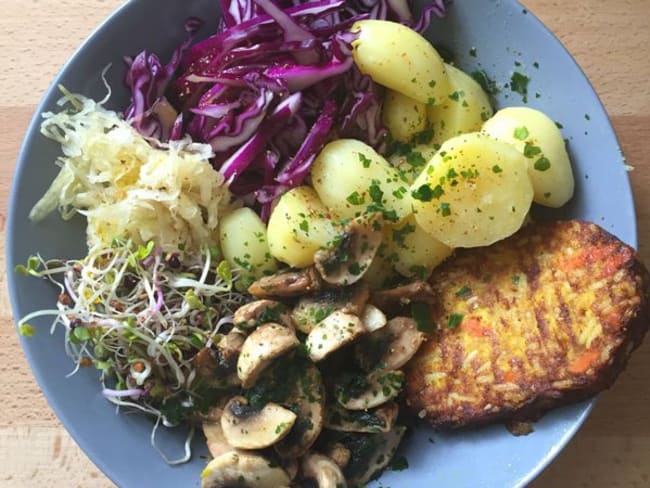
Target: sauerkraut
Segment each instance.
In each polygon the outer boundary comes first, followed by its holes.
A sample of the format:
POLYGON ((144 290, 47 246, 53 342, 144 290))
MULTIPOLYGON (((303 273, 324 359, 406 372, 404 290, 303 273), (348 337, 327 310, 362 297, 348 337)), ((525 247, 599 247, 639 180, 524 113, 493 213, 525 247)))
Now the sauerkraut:
POLYGON ((81 96, 69 94, 59 102, 64 108, 61 112, 44 114, 41 132, 47 137, 60 143, 64 155, 56 160, 61 169, 48 191, 30 212, 30 219, 39 221, 57 208, 65 220, 79 213, 87 217, 87 242, 89 249, 99 245, 108 245, 115 238, 128 238, 139 245, 152 241, 168 252, 182 247, 187 251, 198 250, 203 247, 217 245, 218 241, 217 229, 219 217, 229 204, 230 194, 220 173, 213 169, 209 161, 213 154, 210 145, 194 143, 188 140, 165 143, 146 139, 114 112, 104 108, 102 104, 81 96))

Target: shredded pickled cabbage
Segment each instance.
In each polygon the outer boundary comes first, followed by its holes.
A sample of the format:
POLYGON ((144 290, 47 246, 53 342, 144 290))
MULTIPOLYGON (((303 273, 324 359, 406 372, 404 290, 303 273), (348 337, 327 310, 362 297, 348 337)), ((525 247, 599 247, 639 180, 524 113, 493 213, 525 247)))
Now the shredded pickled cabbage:
POLYGON ((114 112, 104 108, 102 104, 82 96, 68 94, 58 102, 65 109, 57 113, 45 113, 40 132, 61 144, 63 155, 56 161, 61 170, 46 193, 30 212, 30 220, 39 221, 57 208, 65 220, 79 213, 87 217, 87 244, 89 248, 110 244, 114 238, 127 238, 139 245, 152 241, 167 252, 183 247, 187 251, 197 251, 207 246, 216 245, 218 240, 216 231, 220 213, 224 212, 230 201, 230 194, 220 173, 214 170, 208 160, 214 155, 209 145, 193 143, 188 139, 166 143, 146 139, 114 112))

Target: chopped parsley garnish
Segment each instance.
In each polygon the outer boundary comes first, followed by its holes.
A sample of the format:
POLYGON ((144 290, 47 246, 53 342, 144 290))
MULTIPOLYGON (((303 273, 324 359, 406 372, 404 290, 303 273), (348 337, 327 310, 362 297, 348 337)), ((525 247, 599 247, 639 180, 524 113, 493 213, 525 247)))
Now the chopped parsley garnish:
POLYGON ((398 229, 393 230, 392 237, 393 241, 399 245, 404 247, 405 242, 404 240, 406 235, 413 233, 416 229, 416 227, 408 223, 402 227, 398 229))
POLYGON ((400 200, 404 198, 408 191, 407 188, 403 187, 400 187, 392 193, 394 197, 400 200))
MULTIPOLYGON (((411 195, 415 199, 420 201, 427 202, 431 201, 434 197, 434 193, 429 184, 423 184, 418 188, 412 191, 411 195)), ((441 188, 439 184, 436 188, 441 188)))
POLYGON ((394 458, 393 459, 390 464, 390 469, 393 471, 402 471, 409 468, 409 464, 407 460, 404 456, 399 456, 394 458))
POLYGON ((406 160, 409 165, 416 167, 424 166, 426 163, 426 161, 423 156, 421 152, 415 151, 411 151, 410 153, 406 155, 406 160))
POLYGON ((524 103, 527 103, 528 85, 530 78, 520 73, 515 71, 511 77, 510 87, 512 91, 519 93, 523 98, 524 103))
POLYGON ((435 80, 431 80, 428 84, 429 87, 434 88, 436 86, 436 82, 435 80))
POLYGON ((36 332, 35 328, 31 325, 26 323, 24 323, 19 326, 19 334, 24 337, 32 337, 34 336, 36 332))
POLYGON ((492 171, 496 174, 501 173, 503 171, 502 169, 499 165, 495 165, 492 167, 492 171))
POLYGON ((410 273, 418 278, 423 281, 426 280, 426 279, 430 272, 429 271, 425 266, 419 265, 414 265, 409 268, 410 273))
POLYGON ((372 180, 371 184, 369 188, 369 195, 372 201, 377 204, 382 204, 383 195, 383 191, 381 189, 379 185, 379 180, 372 180))
POLYGON ((523 141, 527 139, 529 137, 529 133, 528 129, 524 126, 515 129, 513 135, 515 139, 523 141))
POLYGON ((472 292, 470 288, 466 285, 462 287, 456 292, 456 296, 462 298, 468 298, 472 296, 472 292))
POLYGON ((307 220, 304 220, 299 223, 299 227, 303 232, 308 233, 309 231, 309 224, 307 220))
POLYGON ((478 170, 474 168, 475 169, 463 170, 461 172, 461 176, 465 179, 473 179, 478 178, 479 174, 478 170))
POLYGON ((485 92, 491 95, 495 95, 500 92, 495 81, 490 78, 484 70, 476 70, 471 73, 472 78, 482 87, 485 92))
POLYGON ((449 98, 454 101, 458 101, 464 96, 464 92, 462 91, 456 91, 449 95, 449 98))
POLYGON ((534 164, 534 169, 538 171, 547 171, 551 166, 549 159, 545 157, 541 157, 541 158, 537 160, 534 164))
MULTIPOLYGON (((427 144, 431 143, 434 134, 432 128, 428 128, 418 133, 413 136, 413 142, 416 144, 427 144)), ((435 105, 435 99, 433 103, 435 105)))
POLYGON ((444 202, 440 204, 439 209, 443 217, 447 217, 451 215, 451 213, 450 204, 444 202))
POLYGON ((358 155, 359 159, 362 164, 364 168, 369 168, 372 161, 362 153, 359 152, 358 155))
POLYGON ((348 269, 351 274, 355 276, 356 276, 360 275, 362 271, 361 266, 357 263, 352 263, 352 264, 348 266, 348 269))
POLYGON ((516 286, 520 283, 521 277, 521 276, 516 274, 512 276, 511 279, 512 284, 516 286))
POLYGON ((430 319, 429 309, 426 303, 418 302, 412 302, 411 307, 411 316, 416 323, 418 330, 425 333, 433 331, 433 325, 430 319))
POLYGON ((346 198, 347 202, 353 205, 362 205, 366 202, 365 201, 364 197, 360 195, 357 191, 355 191, 346 198))
POLYGON ((457 313, 453 313, 449 315, 447 325, 448 328, 453 329, 457 328, 461 323, 465 315, 457 313))
POLYGON ((530 158, 532 158, 542 153, 541 148, 540 148, 527 142, 525 145, 524 149, 524 153, 525 157, 530 158))
POLYGON ((382 212, 383 218, 388 221, 392 222, 396 222, 400 219, 399 218, 396 211, 394 210, 390 210, 383 209, 382 212))

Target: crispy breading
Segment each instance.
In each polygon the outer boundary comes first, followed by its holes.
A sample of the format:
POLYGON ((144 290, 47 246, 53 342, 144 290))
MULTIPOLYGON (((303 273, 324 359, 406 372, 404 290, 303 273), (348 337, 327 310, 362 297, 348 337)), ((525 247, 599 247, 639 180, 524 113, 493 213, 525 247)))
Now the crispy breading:
POLYGON ((510 238, 487 248, 461 250, 435 270, 430 282, 439 300, 432 317, 437 328, 407 367, 407 402, 420 418, 425 418, 435 427, 445 428, 484 424, 493 421, 534 419, 550 408, 589 397, 610 386, 624 367, 630 354, 641 342, 648 328, 649 275, 634 250, 595 224, 577 221, 532 224, 510 238))

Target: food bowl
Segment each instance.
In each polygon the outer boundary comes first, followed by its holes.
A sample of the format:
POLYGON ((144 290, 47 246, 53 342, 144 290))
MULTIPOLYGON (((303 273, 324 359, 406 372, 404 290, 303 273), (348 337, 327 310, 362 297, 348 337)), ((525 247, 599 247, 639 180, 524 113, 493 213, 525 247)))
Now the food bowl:
MULTIPOLYGON (((529 12, 513 0, 455 1, 445 19, 434 20, 427 34, 436 46, 467 72, 483 70, 501 89, 494 97, 496 107, 524 104, 542 110, 563 127, 574 169, 576 193, 570 204, 557 211, 544 210, 545 215, 560 218, 579 218, 595 222, 633 246, 637 245, 634 206, 623 157, 606 113, 582 71, 554 36, 529 12), (513 75, 529 79, 526 95, 519 85, 512 86, 513 75)), ((57 145, 39 134, 40 113, 54 109, 60 95, 57 84, 99 100, 107 93, 100 74, 111 63, 106 79, 114 91, 107 106, 118 111, 127 104, 122 57, 148 49, 166 59, 184 37, 183 21, 191 15, 207 20, 200 33, 205 37, 217 27, 217 1, 132 0, 119 9, 81 47, 50 86, 28 129, 16 168, 9 207, 7 230, 8 280, 14 316, 18 318, 38 309, 51 308, 58 292, 46 282, 14 274, 12 269, 38 251, 45 257, 82 257, 85 248, 84 223, 80 218, 64 223, 56 214, 35 225, 28 220, 28 212, 49 185, 58 170, 53 163, 59 152, 57 145)), ((140 415, 116 415, 115 407, 102 397, 96 371, 85 370, 68 377, 74 366, 65 355, 62 330, 50 335, 48 318, 32 321, 37 330, 35 337, 20 339, 37 381, 55 413, 85 452, 117 485, 127 487, 154 486, 161 487, 196 486, 208 452, 199 434, 193 440, 193 461, 179 466, 169 467, 149 443, 153 421, 140 415)), ((402 451, 410 467, 404 471, 387 471, 381 478, 381 485, 419 487, 439 486, 498 487, 523 486, 534 478, 560 451, 588 416, 593 400, 552 411, 535 425, 535 432, 525 437, 514 437, 501 426, 441 434, 422 425, 404 440, 402 451)), ((186 434, 185 429, 159 430, 156 444, 170 457, 180 454, 186 434)))

